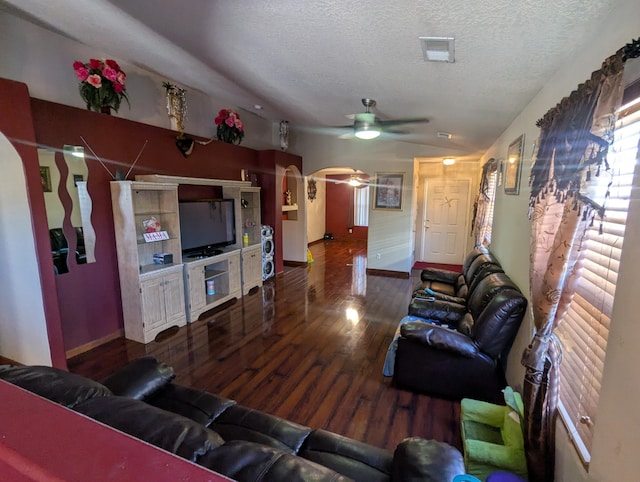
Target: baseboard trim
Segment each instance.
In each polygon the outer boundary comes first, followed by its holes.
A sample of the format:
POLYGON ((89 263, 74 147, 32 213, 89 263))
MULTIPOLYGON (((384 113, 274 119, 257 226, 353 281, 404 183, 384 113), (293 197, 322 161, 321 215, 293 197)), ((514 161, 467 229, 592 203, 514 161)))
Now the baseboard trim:
POLYGON ((367 268, 366 273, 367 275, 378 276, 383 276, 397 278, 409 278, 411 273, 405 272, 387 270, 371 269, 367 268))
POLYGON ((302 267, 307 266, 308 263, 306 262, 290 261, 284 260, 283 263, 283 265, 287 266, 298 267, 302 267))
POLYGON ((74 348, 66 351, 66 358, 67 360, 83 353, 103 344, 124 336, 124 330, 120 328, 120 330, 88 343, 74 348))

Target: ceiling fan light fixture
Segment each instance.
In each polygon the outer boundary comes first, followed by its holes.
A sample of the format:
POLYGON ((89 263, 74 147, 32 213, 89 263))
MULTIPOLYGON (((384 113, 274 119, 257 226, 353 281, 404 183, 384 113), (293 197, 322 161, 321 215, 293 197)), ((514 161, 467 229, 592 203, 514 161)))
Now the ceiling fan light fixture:
POLYGON ((368 126, 360 126, 355 128, 355 136, 361 139, 368 140, 373 139, 379 136, 381 132, 377 127, 373 126, 368 126))
POLYGON ((455 164, 455 158, 444 158, 442 162, 443 162, 444 165, 449 166, 455 164))
POLYGON ((367 140, 374 139, 380 135, 381 131, 375 120, 375 115, 371 113, 368 112, 356 114, 354 125, 354 133, 356 137, 367 140))

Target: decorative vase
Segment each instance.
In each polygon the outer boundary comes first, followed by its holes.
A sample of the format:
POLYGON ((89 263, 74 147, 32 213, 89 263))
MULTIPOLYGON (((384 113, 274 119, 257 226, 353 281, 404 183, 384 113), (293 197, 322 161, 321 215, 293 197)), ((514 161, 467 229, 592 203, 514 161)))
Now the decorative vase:
POLYGON ((107 105, 102 105, 100 109, 100 112, 107 115, 111 115, 111 107, 107 105))

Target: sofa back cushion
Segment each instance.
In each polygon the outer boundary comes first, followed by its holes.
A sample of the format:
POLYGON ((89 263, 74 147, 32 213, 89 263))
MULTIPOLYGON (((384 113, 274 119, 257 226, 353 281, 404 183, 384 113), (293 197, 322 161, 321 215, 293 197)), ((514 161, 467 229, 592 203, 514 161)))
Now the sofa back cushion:
POLYGON ((276 448, 247 441, 235 440, 226 443, 217 449, 210 451, 198 460, 198 464, 208 468, 235 480, 260 482, 275 481, 298 482, 347 482, 352 480, 328 468, 297 456, 292 455, 276 448))
POLYGON ((525 313, 527 301, 520 291, 508 287, 497 292, 491 298, 479 316, 475 317, 474 324, 471 331, 471 335, 481 351, 495 359, 507 348, 511 345, 517 333, 525 313))
POLYGON ((158 408, 141 401, 118 396, 88 400, 76 406, 75 410, 116 429, 189 460, 195 461, 207 452, 223 444, 224 440, 218 434, 187 418, 158 408))
POLYGON ((150 396, 158 390, 168 384, 175 376, 173 369, 167 365, 150 356, 138 358, 126 365, 103 381, 104 385, 108 387, 115 395, 123 396, 139 400, 142 400, 150 396))
POLYGON ((468 286, 471 285, 478 274, 486 265, 491 264, 495 265, 500 266, 499 261, 492 254, 488 253, 484 253, 476 257, 470 265, 468 270, 463 272, 465 281, 468 286))
POLYGON ((490 274, 486 276, 478 282, 476 287, 467 299, 467 310, 473 317, 475 321, 478 318, 487 305, 497 293, 505 289, 519 290, 517 287, 504 272, 490 274))
POLYGON ((468 253, 463 262, 462 267, 462 272, 465 273, 468 271, 471 264, 479 255, 489 253, 489 249, 484 246, 477 246, 468 253))
POLYGON ((21 387, 42 397, 67 407, 72 408, 86 400, 97 397, 108 397, 113 394, 107 387, 99 383, 76 374, 70 373, 56 368, 45 366, 18 366, 2 365, 0 369, 0 379, 21 387))

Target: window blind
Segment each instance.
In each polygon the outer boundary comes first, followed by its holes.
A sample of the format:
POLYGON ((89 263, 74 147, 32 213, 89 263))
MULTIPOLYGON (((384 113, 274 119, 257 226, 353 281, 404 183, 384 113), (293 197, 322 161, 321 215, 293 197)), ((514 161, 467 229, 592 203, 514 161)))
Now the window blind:
POLYGON ((486 214, 484 224, 481 229, 481 236, 482 244, 488 247, 491 243, 492 226, 494 214, 494 210, 498 175, 497 171, 496 171, 488 175, 488 191, 489 201, 486 208, 486 214))
POLYGON ((369 186, 361 188, 354 188, 354 226, 368 226, 369 204, 369 186))
POLYGON ((613 143, 607 158, 613 173, 613 178, 603 171, 593 189, 603 192, 609 190, 610 196, 607 201, 605 215, 601 224, 597 218, 584 237, 577 266, 579 273, 574 294, 554 333, 558 338, 562 347, 562 361, 560 365, 560 414, 584 462, 589 463, 594 427, 597 421, 597 410, 611 317, 624 235, 627 214, 640 135, 640 101, 619 112, 613 143))

